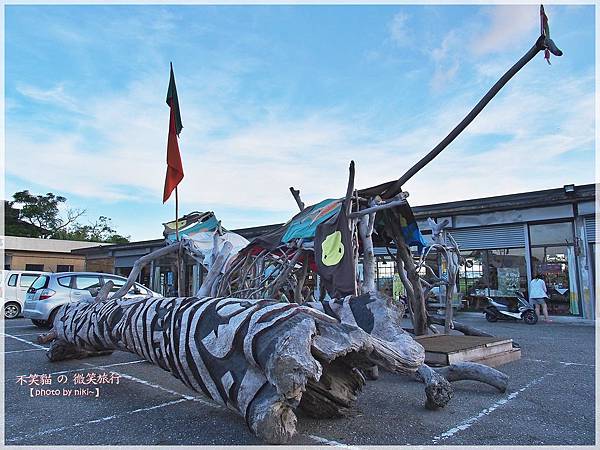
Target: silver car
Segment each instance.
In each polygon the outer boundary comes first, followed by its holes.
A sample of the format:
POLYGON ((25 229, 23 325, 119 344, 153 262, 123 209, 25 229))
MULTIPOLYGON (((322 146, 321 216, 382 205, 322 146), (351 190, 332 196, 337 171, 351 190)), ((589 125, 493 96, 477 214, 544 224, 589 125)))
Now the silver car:
MULTIPOLYGON (((51 326, 59 307, 67 303, 85 300, 91 300, 102 286, 109 280, 115 284, 110 292, 115 292, 126 283, 126 278, 111 274, 84 272, 60 272, 62 273, 43 274, 38 277, 27 291, 23 312, 23 316, 32 320, 35 325, 42 328, 47 328, 51 326)), ((140 296, 161 297, 161 295, 135 282, 135 284, 123 298, 126 299, 140 296)))

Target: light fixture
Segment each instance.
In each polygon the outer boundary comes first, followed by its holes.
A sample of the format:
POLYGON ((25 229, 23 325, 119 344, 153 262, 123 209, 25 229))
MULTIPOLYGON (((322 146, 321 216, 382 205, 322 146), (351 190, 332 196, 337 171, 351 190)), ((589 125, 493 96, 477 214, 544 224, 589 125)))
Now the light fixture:
POLYGON ((563 188, 566 194, 573 194, 575 191, 575 186, 574 184, 570 184, 568 185, 564 185, 564 187, 563 188))

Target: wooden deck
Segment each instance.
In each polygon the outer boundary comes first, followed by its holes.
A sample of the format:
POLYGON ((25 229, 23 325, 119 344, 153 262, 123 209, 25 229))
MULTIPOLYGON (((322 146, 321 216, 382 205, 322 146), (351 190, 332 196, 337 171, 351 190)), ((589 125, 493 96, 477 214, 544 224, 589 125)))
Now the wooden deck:
POLYGON ((475 362, 495 367, 521 358, 521 350, 513 348, 512 343, 512 339, 493 337, 467 336, 454 335, 429 335, 414 338, 425 348, 425 362, 429 365, 436 366, 442 366, 465 361, 475 362))

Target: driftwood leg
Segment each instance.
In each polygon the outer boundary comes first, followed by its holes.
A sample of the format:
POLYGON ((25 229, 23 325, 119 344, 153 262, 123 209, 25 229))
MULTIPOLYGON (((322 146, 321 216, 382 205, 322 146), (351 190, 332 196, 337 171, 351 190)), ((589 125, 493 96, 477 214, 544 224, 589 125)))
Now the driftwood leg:
POLYGON ((80 359, 89 357, 109 355, 114 352, 111 350, 92 351, 83 349, 62 339, 55 339, 46 354, 49 360, 52 362, 74 359, 80 359))
POLYGON ((426 401, 425 408, 433 410, 444 407, 450 401, 453 396, 453 389, 448 380, 424 363, 418 370, 414 377, 418 380, 425 384, 426 401))
POLYGON ((450 382, 456 381, 467 380, 478 381, 494 387, 501 392, 505 392, 507 387, 509 376, 491 367, 481 364, 469 362, 464 362, 458 363, 445 367, 435 369, 437 373, 443 376, 450 382))

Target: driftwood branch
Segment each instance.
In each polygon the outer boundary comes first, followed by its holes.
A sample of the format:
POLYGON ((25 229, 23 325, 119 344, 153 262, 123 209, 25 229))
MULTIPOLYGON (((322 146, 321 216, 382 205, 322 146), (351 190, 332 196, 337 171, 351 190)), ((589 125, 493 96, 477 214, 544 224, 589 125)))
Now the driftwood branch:
MULTIPOLYGON (((474 327, 469 326, 459 322, 453 321, 453 329, 457 331, 461 332, 465 335, 474 336, 495 337, 493 335, 481 330, 474 327)), ((431 324, 436 324, 444 326, 446 322, 444 317, 439 316, 435 315, 428 315, 428 322, 431 324)))
POLYGON ((396 207, 406 203, 406 199, 408 196, 408 192, 402 192, 390 201, 381 203, 349 214, 349 218, 355 218, 360 217, 367 214, 375 213, 382 210, 396 207))
POLYGON ((302 267, 300 275, 298 278, 294 292, 295 296, 295 302, 300 304, 304 303, 304 299, 302 293, 303 288, 308 274, 309 268, 309 257, 308 252, 304 251, 304 258, 302 263, 302 267))
POLYGON ((349 176, 345 198, 345 203, 347 210, 347 214, 349 215, 351 211, 352 202, 351 201, 354 190, 355 168, 355 164, 353 160, 351 160, 349 168, 349 176))
POLYGON ((359 220, 358 224, 358 228, 363 247, 363 280, 362 293, 372 293, 376 291, 375 280, 376 268, 372 235, 372 229, 371 225, 374 221, 375 212, 370 214, 362 216, 359 220))
POLYGON ((99 303, 104 301, 107 300, 109 294, 114 285, 113 281, 109 280, 101 288, 96 296, 93 301, 96 303, 99 303))
POLYGON ((151 261, 171 253, 178 251, 181 245, 182 244, 178 241, 167 246, 154 251, 138 259, 135 263, 130 274, 127 279, 127 282, 118 290, 114 294, 109 297, 111 298, 116 298, 121 297, 126 294, 133 285, 143 267, 151 261))
POLYGON ((289 188, 289 189, 297 204, 301 212, 302 211, 305 209, 305 204, 301 201, 300 194, 300 190, 297 190, 292 187, 289 188))
POLYGON ((218 256, 213 261, 207 275, 204 280, 196 295, 198 297, 203 297, 211 295, 212 289, 220 274, 227 260, 233 249, 233 245, 229 241, 225 241, 222 248, 218 253, 218 256))
MULTIPOLYGON (((543 36, 540 36, 532 47, 524 54, 522 58, 509 69, 490 89, 484 96, 459 124, 437 145, 426 155, 408 170, 397 180, 389 186, 383 196, 385 198, 390 198, 396 195, 401 189, 404 184, 438 155, 471 123, 499 91, 505 86, 508 81, 530 61, 532 60, 537 53, 546 48, 555 48, 554 43, 543 36)), ((559 56, 563 53, 556 49, 556 55, 559 56)))

